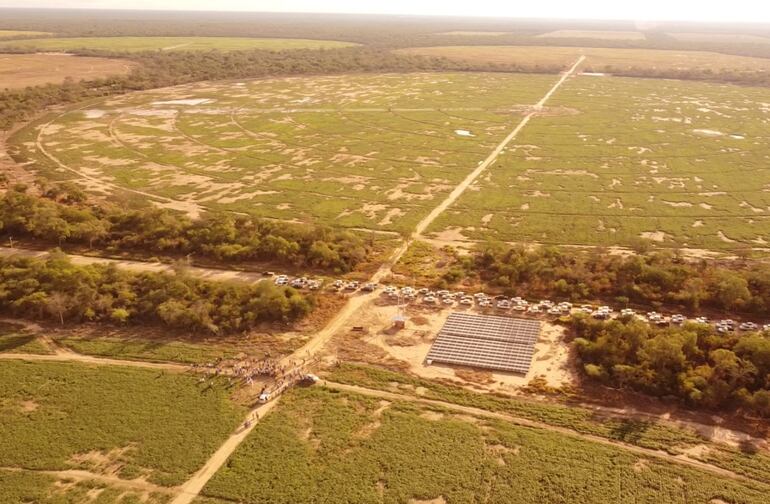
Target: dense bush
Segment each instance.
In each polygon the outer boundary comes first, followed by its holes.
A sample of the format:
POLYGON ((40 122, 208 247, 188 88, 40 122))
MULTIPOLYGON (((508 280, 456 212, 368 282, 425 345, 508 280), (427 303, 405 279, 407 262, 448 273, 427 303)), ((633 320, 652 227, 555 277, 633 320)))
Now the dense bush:
POLYGON ((63 255, 55 255, 47 260, 12 258, 0 259, 0 310, 18 316, 35 319, 51 319, 63 324, 72 321, 105 321, 117 324, 160 324, 176 329, 215 333, 229 333, 248 330, 265 321, 290 321, 299 319, 311 310, 312 300, 305 298, 291 288, 280 288, 267 281, 254 285, 205 281, 189 277, 182 272, 174 275, 157 273, 128 273, 110 265, 75 266, 63 255))
POLYGON ((575 300, 604 299, 619 303, 637 303, 646 305, 673 304, 696 310, 703 307, 752 313, 763 315, 770 313, 770 266, 763 263, 744 264, 739 262, 721 264, 715 261, 686 261, 674 252, 666 251, 649 252, 626 256, 612 255, 601 249, 586 253, 548 247, 531 250, 499 244, 486 244, 469 257, 456 257, 456 262, 443 277, 446 282, 451 283, 467 277, 477 277, 489 286, 501 288, 507 293, 525 296, 544 296, 575 300))
POLYGON ((219 261, 238 261, 267 260, 281 264, 306 266, 347 273, 371 253, 371 245, 355 233, 307 225, 292 225, 225 213, 207 215, 198 220, 193 220, 172 211, 152 208, 136 210, 126 210, 115 207, 89 207, 78 203, 84 198, 77 188, 62 189, 58 187, 46 189, 46 195, 71 204, 31 195, 19 190, 11 190, 0 197, 0 232, 17 237, 31 237, 61 246, 64 242, 122 250, 134 250, 153 253, 193 254, 219 261))
POLYGON ((614 320, 609 322, 595 321, 586 317, 575 317, 573 324, 577 337, 575 344, 586 374, 614 386, 627 387, 660 396, 675 396, 692 405, 718 409, 734 406, 741 406, 764 416, 770 416, 770 334, 750 334, 737 337, 733 334, 720 334, 706 324, 690 324, 683 327, 657 328, 637 319, 614 320))

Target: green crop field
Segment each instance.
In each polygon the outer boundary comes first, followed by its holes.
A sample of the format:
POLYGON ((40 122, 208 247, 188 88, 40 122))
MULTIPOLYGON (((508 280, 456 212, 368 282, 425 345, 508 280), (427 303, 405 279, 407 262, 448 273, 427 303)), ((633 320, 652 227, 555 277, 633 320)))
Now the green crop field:
POLYGON ((762 503, 770 486, 740 482, 629 453, 624 450, 545 431, 398 402, 391 402, 318 388, 297 389, 284 396, 277 408, 261 422, 204 489, 200 504, 231 502, 270 504, 285 503, 397 503, 424 502, 470 503, 479 502, 514 504, 556 502, 564 503, 647 502, 685 503, 699 502, 762 503))
POLYGON ((220 37, 74 37, 72 38, 49 38, 16 40, 3 42, 0 47, 18 47, 46 51, 69 51, 81 49, 89 49, 126 52, 149 51, 162 50, 166 51, 175 50, 218 50, 227 51, 257 49, 274 50, 307 49, 330 49, 357 45, 352 43, 337 41, 297 39, 243 38, 220 37))
MULTIPOLYGON (((475 73, 422 74, 295 78, 197 84, 140 93, 98 101, 43 118, 18 132, 10 141, 13 156, 47 178, 76 181, 94 193, 158 204, 196 215, 203 211, 235 211, 260 217, 407 233, 488 155, 555 80, 554 76, 475 73)), ((573 245, 635 245, 644 240, 659 246, 715 250, 765 247, 770 239, 770 176, 767 125, 770 120, 770 97, 765 89, 680 81, 582 76, 567 81, 495 162, 428 231, 444 242, 493 238, 509 241, 573 245)))
POLYGON ((19 471, 0 469, 0 501, 4 504, 77 504, 85 503, 94 504, 165 504, 171 501, 171 495, 158 491, 151 491, 131 490, 92 480, 77 481, 65 478, 60 480, 49 474, 26 471, 19 471))
POLYGON ((54 470, 83 469, 98 473, 115 471, 123 479, 145 478, 151 482, 162 485, 178 485, 201 466, 237 425, 243 409, 230 402, 224 384, 198 384, 196 377, 123 367, 96 367, 70 363, 29 363, 17 361, 2 361, 0 368, 0 467, 33 470, 54 470))
POLYGON ((534 118, 499 159, 429 230, 450 239, 483 239, 492 237, 510 241, 589 245, 631 245, 642 239, 661 246, 707 249, 764 248, 770 239, 770 154, 768 128, 770 121, 770 93, 765 89, 691 82, 583 76, 568 81, 552 98, 545 113, 534 118))
POLYGON ((423 73, 274 79, 238 82, 205 83, 132 94, 89 103, 34 123, 14 136, 12 151, 16 159, 35 161, 28 167, 54 179, 77 181, 91 191, 116 197, 123 193, 195 214, 202 210, 228 210, 277 219, 410 232, 416 222, 438 204, 465 176, 473 170, 521 119, 523 109, 537 101, 554 82, 555 76, 472 73, 427 74, 423 73))

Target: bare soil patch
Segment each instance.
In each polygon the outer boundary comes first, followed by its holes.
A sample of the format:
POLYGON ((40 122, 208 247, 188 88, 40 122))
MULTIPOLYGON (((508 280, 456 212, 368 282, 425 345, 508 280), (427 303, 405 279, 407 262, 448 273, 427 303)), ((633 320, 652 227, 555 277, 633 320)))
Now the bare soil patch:
POLYGON ((32 86, 51 83, 62 83, 68 76, 78 81, 117 75, 125 75, 138 65, 134 63, 123 60, 103 58, 74 56, 62 54, 2 54, 0 58, 0 89, 16 89, 32 86))

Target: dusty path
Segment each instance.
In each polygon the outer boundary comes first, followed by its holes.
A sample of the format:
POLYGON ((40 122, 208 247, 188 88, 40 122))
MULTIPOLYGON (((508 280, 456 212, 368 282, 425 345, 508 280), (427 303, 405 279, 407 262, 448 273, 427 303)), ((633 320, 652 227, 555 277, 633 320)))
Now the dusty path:
POLYGON ((272 401, 252 409, 247 418, 252 419, 249 427, 242 427, 230 436, 201 468, 179 488, 179 494, 172 500, 170 504, 189 504, 193 502, 206 484, 222 466, 236 449, 256 426, 257 422, 273 409, 280 398, 276 398, 272 401))
MULTIPOLYGON (((173 265, 157 262, 117 259, 70 254, 65 254, 75 265, 91 265, 95 264, 112 265, 129 271, 140 272, 172 273, 175 269, 173 265)), ((216 281, 239 281, 249 283, 255 283, 265 280, 265 277, 258 273, 221 269, 186 266, 185 271, 191 275, 202 279, 216 281)), ((50 252, 18 248, 0 247, 0 257, 7 257, 15 255, 36 258, 46 258, 50 256, 50 252)))
POLYGON ((412 235, 413 239, 419 238, 434 220, 457 200, 480 175, 496 161, 502 152, 518 135, 527 125, 532 118, 537 115, 548 100, 568 78, 574 74, 581 63, 585 60, 585 56, 581 56, 568 71, 564 73, 556 83, 509 134, 475 170, 468 175, 447 197, 443 202, 436 207, 424 218, 417 224, 412 235))
POLYGON ((98 357, 81 354, 66 350, 56 349, 56 353, 50 354, 0 353, 0 360, 18 360, 42 362, 76 362, 97 365, 110 365, 149 369, 176 372, 185 372, 189 370, 189 366, 180 364, 161 362, 138 361, 98 357))
POLYGON ((336 390, 345 391, 395 401, 404 401, 436 406, 453 411, 479 417, 489 418, 506 421, 518 425, 545 430, 609 446, 617 447, 640 455, 657 458, 677 464, 690 466, 722 477, 749 482, 758 482, 753 479, 713 465, 690 458, 684 455, 672 455, 666 452, 641 447, 588 434, 580 433, 576 431, 502 413, 494 412, 478 408, 459 405, 452 403, 366 388, 359 386, 342 384, 331 382, 324 382, 324 386, 336 390))

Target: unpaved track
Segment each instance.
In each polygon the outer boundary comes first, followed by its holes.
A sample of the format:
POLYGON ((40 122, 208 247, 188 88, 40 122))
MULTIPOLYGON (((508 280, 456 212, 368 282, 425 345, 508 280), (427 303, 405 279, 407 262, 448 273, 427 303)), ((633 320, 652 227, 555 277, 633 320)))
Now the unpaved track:
POLYGON ((57 349, 56 353, 50 354, 0 353, 0 360, 19 360, 39 362, 75 362, 96 365, 110 365, 149 369, 176 372, 185 372, 189 370, 189 366, 180 364, 161 362, 138 361, 130 360, 116 359, 86 355, 65 350, 57 349))
POLYGON ((280 398, 278 397, 269 402, 250 410, 248 418, 253 418, 249 427, 242 426, 226 440, 205 464, 189 479, 179 488, 180 493, 171 501, 171 504, 191 504, 206 484, 222 466, 239 445, 243 442, 248 435, 254 428, 258 421, 254 415, 258 415, 259 420, 267 414, 275 407, 280 398))
MULTIPOLYGON (((65 254, 74 264, 83 266, 92 264, 111 265, 130 271, 139 272, 173 273, 175 269, 173 265, 157 262, 117 259, 70 254, 65 254)), ((255 283, 265 280, 265 277, 258 273, 233 270, 185 266, 185 272, 191 275, 202 279, 216 281, 239 281, 249 283, 255 283)), ((43 259, 50 256, 51 252, 18 248, 0 247, 0 256, 9 257, 13 255, 43 259)))
POLYGON ((757 480, 681 455, 672 455, 666 452, 641 447, 597 436, 582 433, 569 429, 510 415, 462 405, 436 400, 427 399, 357 386, 324 381, 324 386, 331 389, 350 392, 393 401, 404 401, 440 407, 448 410, 479 417, 501 420, 518 425, 545 430, 609 446, 617 447, 641 455, 660 459, 677 464, 690 466, 722 477, 749 482, 756 482, 757 480))
POLYGON ((417 225, 411 237, 415 239, 420 237, 433 221, 459 198, 478 177, 497 160, 502 151, 510 144, 527 125, 532 118, 541 112, 542 108, 548 100, 568 78, 572 76, 580 65, 585 60, 585 56, 581 56, 568 71, 564 73, 556 83, 509 134, 476 169, 467 176, 447 197, 440 205, 435 208, 423 219, 417 225))

